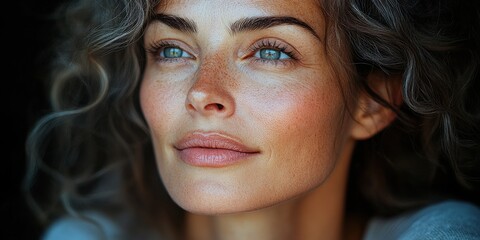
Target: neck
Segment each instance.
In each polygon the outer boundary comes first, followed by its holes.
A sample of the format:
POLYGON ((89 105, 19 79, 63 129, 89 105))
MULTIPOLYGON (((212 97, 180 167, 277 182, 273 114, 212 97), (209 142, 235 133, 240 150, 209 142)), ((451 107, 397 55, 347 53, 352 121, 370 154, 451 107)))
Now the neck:
POLYGON ((264 209, 247 212, 212 216, 189 214, 187 216, 187 238, 194 240, 222 240, 251 239, 278 240, 297 239, 302 240, 319 239, 338 240, 344 238, 344 208, 347 177, 348 177, 349 156, 345 156, 339 162, 327 180, 318 187, 303 195, 280 204, 264 209))

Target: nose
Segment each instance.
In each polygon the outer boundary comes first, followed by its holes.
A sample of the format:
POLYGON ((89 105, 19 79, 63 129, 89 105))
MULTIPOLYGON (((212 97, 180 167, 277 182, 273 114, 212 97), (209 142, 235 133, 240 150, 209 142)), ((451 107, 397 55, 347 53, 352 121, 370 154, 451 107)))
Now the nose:
POLYGON ((200 67, 196 74, 194 83, 189 90, 186 101, 186 110, 193 116, 217 117, 227 118, 233 115, 235 111, 235 101, 232 95, 233 88, 232 81, 234 81, 225 66, 216 66, 212 67, 200 67))

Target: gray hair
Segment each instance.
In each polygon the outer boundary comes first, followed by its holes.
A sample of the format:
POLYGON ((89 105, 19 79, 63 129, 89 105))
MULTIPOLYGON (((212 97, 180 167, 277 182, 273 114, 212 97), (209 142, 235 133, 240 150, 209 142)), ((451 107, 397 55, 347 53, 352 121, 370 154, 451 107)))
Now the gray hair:
POLYGON ((464 1, 460 4, 454 1, 356 0, 329 0, 322 3, 330 28, 330 51, 333 56, 341 55, 340 51, 348 51, 347 57, 353 62, 345 70, 353 74, 353 80, 346 90, 359 89, 368 93, 373 99, 397 112, 399 120, 392 126, 371 139, 359 143, 352 167, 351 190, 360 189, 355 196, 365 199, 366 206, 371 206, 373 213, 387 215, 394 214, 419 205, 446 197, 465 197, 479 201, 480 143, 480 99, 479 95, 480 47, 480 8, 472 1, 464 1), (402 107, 393 106, 379 96, 369 87, 365 77, 371 70, 384 72, 387 81, 394 76, 401 76, 403 103, 402 107))

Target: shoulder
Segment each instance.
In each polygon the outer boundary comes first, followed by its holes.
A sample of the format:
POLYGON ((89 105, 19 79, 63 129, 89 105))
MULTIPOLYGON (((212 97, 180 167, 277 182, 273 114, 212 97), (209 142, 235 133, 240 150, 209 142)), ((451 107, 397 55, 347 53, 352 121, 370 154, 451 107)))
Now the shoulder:
POLYGON ((65 239, 76 240, 85 240, 108 239, 118 239, 119 234, 119 229, 112 220, 101 214, 96 212, 87 212, 84 218, 69 216, 63 217, 55 221, 47 228, 42 237, 42 240, 61 240, 65 239))
POLYGON ((388 239, 399 239, 403 240, 416 239, 423 239, 427 240, 432 239, 456 239, 469 240, 480 239, 480 208, 472 203, 450 200, 430 205, 415 211, 391 218, 374 218, 368 225, 365 237, 366 240, 384 239, 388 236, 388 239))
POLYGON ((425 239, 451 239, 462 239, 466 240, 471 239, 480 239, 480 211, 479 207, 466 202, 454 201, 447 201, 430 206, 412 214, 411 218, 412 222, 410 226, 402 235, 402 239, 416 239, 420 237, 425 237, 425 239))

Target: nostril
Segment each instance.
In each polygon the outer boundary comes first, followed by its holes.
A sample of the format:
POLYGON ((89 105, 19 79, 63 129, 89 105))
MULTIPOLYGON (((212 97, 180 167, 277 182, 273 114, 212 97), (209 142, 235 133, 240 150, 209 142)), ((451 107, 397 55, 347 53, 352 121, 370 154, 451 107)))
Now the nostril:
POLYGON ((211 103, 213 104, 208 104, 204 109, 208 111, 221 111, 225 108, 224 105, 223 105, 219 103, 211 103))

